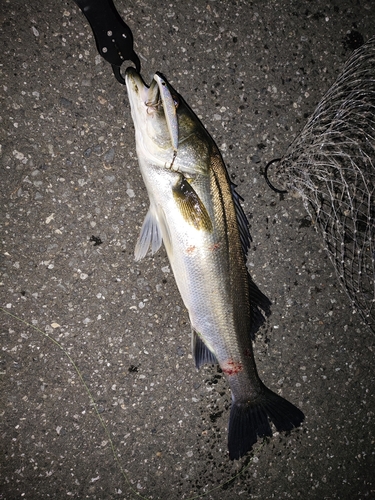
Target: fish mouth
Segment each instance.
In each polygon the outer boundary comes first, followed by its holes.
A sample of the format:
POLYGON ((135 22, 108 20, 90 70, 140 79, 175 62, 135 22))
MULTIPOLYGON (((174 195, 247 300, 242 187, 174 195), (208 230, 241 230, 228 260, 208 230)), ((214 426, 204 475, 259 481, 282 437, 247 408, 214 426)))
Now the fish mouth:
POLYGON ((128 92, 131 104, 135 104, 135 101, 139 101, 148 107, 156 107, 156 106, 160 99, 160 93, 159 88, 156 81, 154 79, 149 87, 145 82, 142 77, 133 67, 128 67, 125 74, 125 79, 128 92))
POLYGON ((179 101, 177 95, 162 74, 158 72, 154 75, 152 82, 149 86, 145 83, 142 77, 132 66, 126 70, 125 79, 131 106, 136 115, 140 115, 146 111, 147 115, 161 114, 159 116, 164 118, 166 123, 170 140, 174 151, 177 152, 178 144, 178 126, 177 109, 179 101))

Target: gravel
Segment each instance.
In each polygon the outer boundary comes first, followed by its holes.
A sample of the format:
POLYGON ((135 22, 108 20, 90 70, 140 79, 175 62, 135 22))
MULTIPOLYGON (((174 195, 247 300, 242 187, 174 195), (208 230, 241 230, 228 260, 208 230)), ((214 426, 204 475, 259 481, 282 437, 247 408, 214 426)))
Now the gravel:
POLYGON ((154 72, 161 70, 199 116, 221 149, 231 177, 238 186, 254 237, 247 261, 255 282, 272 301, 272 314, 257 336, 255 346, 258 370, 266 384, 299 406, 307 416, 302 428, 258 443, 246 458, 230 463, 226 446, 230 393, 221 373, 209 366, 196 373, 190 351, 190 328, 187 313, 179 296, 164 250, 135 263, 132 252, 149 203, 137 164, 133 127, 126 92, 113 76, 109 65, 98 56, 88 23, 73 2, 11 0, 2 5, 1 126, 1 313, 1 499, 131 499, 248 498, 375 499, 374 337, 352 309, 302 205, 301 200, 269 191, 262 174, 266 162, 283 154, 350 55, 355 31, 366 40, 373 35, 375 12, 371 1, 321 0, 305 4, 292 0, 264 2, 198 0, 194 3, 146 1, 116 2, 119 11, 132 29, 145 80, 150 81, 154 72))

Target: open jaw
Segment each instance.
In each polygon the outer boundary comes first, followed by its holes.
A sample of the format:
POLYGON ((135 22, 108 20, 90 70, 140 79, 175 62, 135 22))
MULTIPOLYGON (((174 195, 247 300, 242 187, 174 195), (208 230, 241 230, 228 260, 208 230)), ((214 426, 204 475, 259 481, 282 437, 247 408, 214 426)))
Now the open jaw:
POLYGON ((172 95, 171 88, 165 78, 159 73, 156 72, 150 85, 146 85, 141 76, 134 68, 130 67, 126 73, 126 79, 129 96, 132 106, 136 106, 140 104, 146 107, 146 112, 150 115, 162 109, 166 123, 170 139, 175 155, 177 154, 179 135, 178 118, 177 114, 178 98, 176 95, 172 95))

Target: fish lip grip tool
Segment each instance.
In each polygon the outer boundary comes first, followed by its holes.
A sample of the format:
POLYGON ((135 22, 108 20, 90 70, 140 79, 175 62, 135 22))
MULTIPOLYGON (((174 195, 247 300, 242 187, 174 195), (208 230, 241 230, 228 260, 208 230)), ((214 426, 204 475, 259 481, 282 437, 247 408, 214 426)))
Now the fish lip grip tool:
POLYGON ((120 72, 120 68, 124 61, 128 60, 133 62, 138 73, 140 72, 140 60, 133 47, 133 37, 132 32, 128 25, 124 22, 117 10, 112 0, 74 0, 87 19, 92 29, 95 39, 97 48, 100 55, 111 64, 115 77, 121 84, 125 84, 125 80, 120 72))

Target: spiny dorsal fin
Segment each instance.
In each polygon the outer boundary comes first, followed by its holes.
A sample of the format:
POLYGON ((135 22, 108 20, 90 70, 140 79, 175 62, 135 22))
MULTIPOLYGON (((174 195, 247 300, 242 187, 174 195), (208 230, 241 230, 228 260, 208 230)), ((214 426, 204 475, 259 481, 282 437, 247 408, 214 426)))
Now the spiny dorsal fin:
POLYGON ((246 216, 241 205, 241 201, 244 199, 235 191, 236 185, 231 182, 231 188, 232 196, 234 203, 240 236, 243 251, 246 257, 249 247, 250 247, 251 237, 249 230, 249 224, 246 216))

